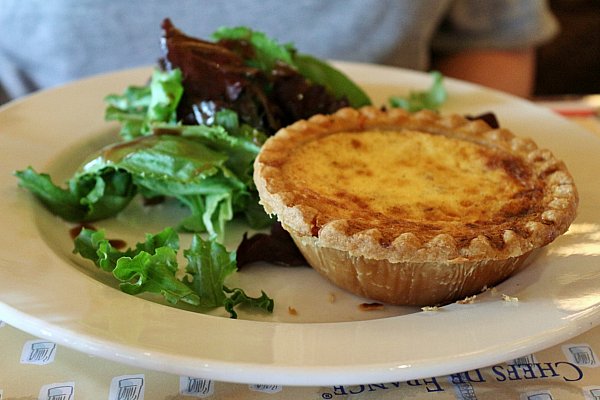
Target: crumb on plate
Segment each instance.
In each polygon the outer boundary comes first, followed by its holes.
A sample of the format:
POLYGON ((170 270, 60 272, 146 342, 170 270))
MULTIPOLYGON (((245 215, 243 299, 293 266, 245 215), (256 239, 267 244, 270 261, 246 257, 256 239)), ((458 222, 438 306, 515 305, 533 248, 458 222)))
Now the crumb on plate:
POLYGON ((329 299, 329 303, 335 303, 336 299, 336 297, 335 293, 330 293, 329 296, 328 301, 329 299))
POLYGON ((474 295, 472 296, 468 296, 461 300, 459 300, 455 303, 460 304, 472 304, 474 303, 477 296, 478 295, 474 295))
POLYGON ((513 302, 515 303, 519 301, 520 300, 516 297, 511 296, 504 294, 502 294, 502 297, 503 301, 508 302, 513 302))

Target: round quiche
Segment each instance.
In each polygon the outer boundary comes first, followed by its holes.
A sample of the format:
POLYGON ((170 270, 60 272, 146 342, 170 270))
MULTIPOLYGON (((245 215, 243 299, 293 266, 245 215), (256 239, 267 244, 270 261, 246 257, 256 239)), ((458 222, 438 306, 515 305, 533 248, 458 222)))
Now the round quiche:
POLYGON ((538 148, 532 140, 518 137, 506 129, 494 129, 481 120, 470 120, 458 115, 442 115, 432 111, 409 113, 401 109, 384 109, 365 107, 360 109, 344 108, 331 115, 319 115, 295 123, 281 130, 264 144, 254 164, 254 177, 261 203, 267 212, 275 215, 292 237, 310 265, 337 285, 360 296, 390 304, 427 306, 442 305, 480 292, 497 284, 522 268, 530 256, 565 232, 575 217, 578 200, 575 184, 564 163, 554 157, 550 151, 538 148))

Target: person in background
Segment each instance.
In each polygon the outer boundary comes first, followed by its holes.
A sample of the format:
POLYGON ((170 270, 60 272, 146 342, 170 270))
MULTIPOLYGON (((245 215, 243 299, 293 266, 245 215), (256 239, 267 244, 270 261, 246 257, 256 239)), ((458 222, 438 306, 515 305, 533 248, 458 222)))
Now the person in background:
POLYGON ((160 55, 161 21, 166 17, 188 35, 206 39, 220 26, 246 26, 266 34, 282 43, 292 42, 299 51, 326 59, 383 64, 424 71, 435 69, 447 76, 467 80, 525 97, 531 93, 534 80, 535 48, 551 39, 560 28, 544 0, 299 0, 284 2, 277 0, 180 0, 176 1, 156 0, 2 0, 0 12, 0 103, 87 76, 130 67, 155 64, 160 55))

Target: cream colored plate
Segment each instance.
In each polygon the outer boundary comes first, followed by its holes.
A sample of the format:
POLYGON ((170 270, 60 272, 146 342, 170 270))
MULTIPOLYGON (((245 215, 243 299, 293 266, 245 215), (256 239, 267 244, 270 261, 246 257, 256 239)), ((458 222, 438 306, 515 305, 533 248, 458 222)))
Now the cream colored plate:
MULTIPOLYGON (((68 177, 81 160, 91 151, 115 139, 116 126, 103 121, 105 94, 122 91, 129 84, 144 84, 151 70, 143 68, 96 77, 34 95, 0 109, 0 319, 29 333, 93 355, 132 365, 178 374, 235 382, 295 385, 324 385, 390 382, 441 375, 490 365, 554 345, 593 327, 600 320, 600 179, 600 141, 580 128, 542 108, 516 98, 457 81, 445 81, 451 97, 443 111, 476 114, 493 110, 503 125, 551 149, 569 165, 579 187, 581 198, 579 215, 570 232, 548 247, 530 268, 491 291, 479 296, 473 304, 453 304, 435 312, 422 312, 418 309, 389 307, 379 311, 361 311, 358 306, 365 301, 336 289, 310 269, 255 265, 241 271, 227 283, 242 286, 255 295, 262 288, 276 300, 274 315, 242 312, 239 321, 226 318, 220 310, 209 316, 166 306, 152 297, 138 298, 119 292, 110 276, 71 254, 70 225, 49 214, 25 191, 18 189, 12 171, 31 165, 60 179, 68 177), (518 297, 518 302, 502 301, 502 294, 518 297)), ((386 104, 387 96, 429 87, 431 78, 425 74, 371 65, 341 63, 337 64, 366 89, 376 104, 386 104)), ((163 205, 149 212, 135 204, 117 218, 95 224, 131 244, 147 232, 156 232, 172 222, 178 209, 163 205)), ((243 227, 239 227, 228 239, 232 247, 240 240, 243 227)))

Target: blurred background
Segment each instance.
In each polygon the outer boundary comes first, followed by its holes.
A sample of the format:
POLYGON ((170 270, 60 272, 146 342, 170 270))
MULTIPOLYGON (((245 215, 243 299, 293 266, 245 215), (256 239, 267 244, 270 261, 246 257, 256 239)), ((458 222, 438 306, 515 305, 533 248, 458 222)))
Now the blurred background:
POLYGON ((501 81, 518 87, 519 78, 527 76, 526 89, 515 93, 540 98, 600 93, 600 0, 491 0, 481 1, 421 0, 417 2, 394 0, 327 2, 304 0, 285 3, 274 0, 240 0, 217 3, 210 0, 180 0, 175 3, 159 0, 132 0, 125 2, 114 0, 57 0, 49 3, 39 0, 0 0, 0 103, 36 90, 50 87, 97 73, 154 63, 159 55, 160 21, 165 17, 173 17, 173 22, 187 34, 204 39, 219 26, 246 25, 265 32, 280 41, 296 43, 298 49, 319 57, 360 62, 372 62, 423 70, 427 68, 428 48, 440 60, 458 50, 481 48, 483 42, 497 49, 536 48, 537 66, 510 64, 491 64, 489 59, 471 59, 454 70, 442 69, 446 64, 430 66, 452 76, 506 90, 501 81), (427 36, 444 16, 446 5, 454 4, 468 7, 456 7, 452 28, 442 33, 443 47, 431 47, 427 36), (526 12, 540 9, 544 4, 544 18, 526 19, 539 14, 526 12), (547 4, 561 27, 557 34, 555 21, 546 11, 547 4), (310 13, 301 18, 305 9, 310 13))
POLYGON ((561 95, 591 94, 600 93, 600 0, 550 0, 549 3, 552 10, 561 25, 561 31, 555 38, 538 49, 537 54, 538 58, 535 85, 535 95, 549 97, 561 95))

